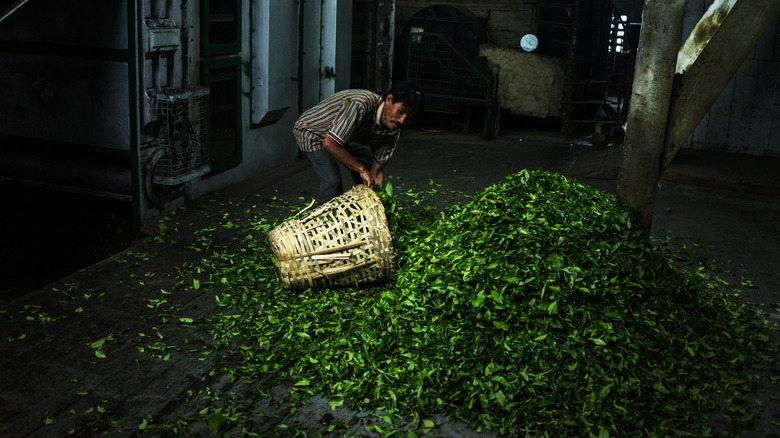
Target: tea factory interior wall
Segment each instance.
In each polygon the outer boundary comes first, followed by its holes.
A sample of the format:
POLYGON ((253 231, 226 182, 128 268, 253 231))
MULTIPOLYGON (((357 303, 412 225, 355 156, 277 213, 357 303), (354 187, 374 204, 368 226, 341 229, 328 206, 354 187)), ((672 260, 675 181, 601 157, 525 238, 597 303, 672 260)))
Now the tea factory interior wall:
MULTIPOLYGON (((501 107, 515 114, 543 118, 556 118, 560 117, 563 95, 564 65, 561 59, 523 51, 520 46, 523 35, 536 32, 537 16, 536 7, 528 5, 522 1, 511 0, 493 1, 453 0, 445 3, 463 12, 473 14, 475 19, 484 27, 486 44, 480 45, 480 55, 485 56, 489 63, 500 65, 498 87, 498 91, 501 107)), ((399 35, 407 22, 414 14, 427 7, 441 4, 441 2, 424 0, 396 0, 396 28, 399 35)))
POLYGON ((470 0, 451 0, 444 2, 432 0, 396 0, 396 34, 402 30, 409 19, 417 12, 425 7, 444 4, 473 13, 480 21, 486 29, 488 43, 500 46, 519 49, 522 36, 536 30, 536 7, 527 5, 525 1, 509 0, 478 1, 470 0))

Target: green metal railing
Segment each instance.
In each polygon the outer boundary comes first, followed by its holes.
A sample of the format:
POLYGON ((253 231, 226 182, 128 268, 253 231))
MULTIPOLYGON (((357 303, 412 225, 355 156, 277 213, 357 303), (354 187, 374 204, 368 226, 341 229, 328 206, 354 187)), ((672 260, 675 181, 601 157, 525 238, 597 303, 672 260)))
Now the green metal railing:
POLYGON ((421 85, 426 90, 426 97, 442 98, 467 103, 490 106, 493 100, 493 75, 484 65, 484 58, 469 58, 454 40, 443 34, 422 32, 410 34, 408 46, 407 73, 407 78, 421 85))

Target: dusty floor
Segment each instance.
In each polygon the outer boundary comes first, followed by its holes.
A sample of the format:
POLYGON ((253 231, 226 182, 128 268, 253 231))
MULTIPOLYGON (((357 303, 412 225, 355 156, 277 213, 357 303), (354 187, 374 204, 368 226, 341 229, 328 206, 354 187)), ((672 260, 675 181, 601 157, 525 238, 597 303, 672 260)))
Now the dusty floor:
MULTIPOLYGON (((197 316, 216 310, 213 297, 203 294, 160 294, 177 288, 170 272, 197 256, 198 234, 193 233, 175 245, 161 247, 150 237, 136 243, 129 251, 112 256, 19 298, 0 304, 0 413, 0 434, 11 436, 64 436, 71 432, 81 435, 107 431, 112 435, 136 435, 147 414, 172 415, 185 404, 188 392, 207 384, 215 388, 228 388, 231 384, 210 375, 216 365, 209 361, 192 361, 174 351, 167 360, 152 360, 136 351, 140 336, 156 335, 168 341, 188 339, 194 344, 209 341, 185 326, 166 325, 159 317, 164 309, 188 308, 197 316), (96 358, 94 345, 98 340, 111 347, 107 358, 96 358)), ((779 323, 780 272, 776 269, 780 241, 780 159, 691 152, 680 156, 659 186, 652 235, 660 239, 669 238, 707 260, 718 260, 725 275, 745 281, 744 300, 761 305, 779 323)), ((432 180, 448 189, 472 193, 500 180, 507 174, 524 168, 556 171, 606 191, 614 192, 620 146, 595 147, 553 134, 533 131, 504 132, 500 138, 487 142, 478 136, 448 132, 408 131, 387 173, 395 176, 398 186, 424 188, 432 180)), ((283 199, 293 203, 303 203, 317 187, 307 160, 301 159, 203 200, 195 200, 191 208, 176 212, 177 223, 192 225, 193 230, 214 224, 216 212, 197 207, 208 200, 240 217, 248 206, 241 201, 251 195, 255 200, 283 199)), ((754 397, 763 401, 764 412, 743 436, 780 436, 777 367, 770 368, 775 383, 759 387, 754 397)), ((291 417, 274 404, 261 407, 268 415, 269 429, 282 422, 314 426, 334 420, 326 400, 315 399, 291 417)), ((377 419, 370 414, 338 410, 334 414, 356 432, 377 419)), ((443 436, 476 436, 460 424, 447 423, 437 431, 443 436)), ((225 230, 222 238, 230 240, 230 230, 225 230)), ((147 228, 153 232, 157 224, 152 221, 147 228)))

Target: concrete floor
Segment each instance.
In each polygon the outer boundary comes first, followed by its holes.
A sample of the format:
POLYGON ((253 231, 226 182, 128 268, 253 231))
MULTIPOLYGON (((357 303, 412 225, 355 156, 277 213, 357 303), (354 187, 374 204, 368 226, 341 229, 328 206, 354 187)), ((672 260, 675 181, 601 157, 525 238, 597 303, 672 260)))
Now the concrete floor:
MULTIPOLYGON (((157 336, 171 343, 187 340, 208 342, 188 327, 160 322, 161 310, 184 306, 203 316, 220 310, 208 292, 160 294, 161 290, 174 291, 176 280, 170 276, 176 267, 200 256, 190 248, 199 238, 194 232, 173 246, 158 246, 152 237, 140 240, 129 250, 84 269, 11 302, 0 303, 0 436, 46 436, 87 435, 107 431, 109 435, 135 436, 146 414, 173 415, 178 409, 187 408, 187 392, 207 385, 226 390, 242 385, 209 375, 216 365, 209 361, 194 361, 172 350, 169 360, 152 360, 136 351, 140 336, 157 336), (95 357, 95 341, 110 344, 110 354, 101 360, 95 357)), ((660 184, 651 235, 690 247, 699 257, 722 262, 725 276, 748 279, 755 287, 744 290, 744 300, 764 306, 776 323, 780 289, 780 272, 777 268, 780 242, 780 158, 756 157, 688 151, 679 156, 660 184)), ((401 188, 428 188, 430 179, 446 188, 472 194, 522 168, 553 170, 608 192, 614 192, 620 159, 620 145, 596 147, 579 140, 544 132, 521 131, 505 132, 497 139, 486 141, 474 134, 414 130, 406 133, 387 172, 401 188)), ((242 200, 250 194, 262 199, 279 198, 302 204, 316 191, 317 182, 307 160, 301 159, 207 198, 238 219, 248 207, 242 200)), ((268 416, 268 429, 282 422, 315 427, 332 412, 325 399, 315 398, 292 417, 271 401, 261 407, 268 416)), ((759 387, 754 398, 763 400, 764 412, 745 436, 780 436, 780 404, 776 403, 780 390, 776 384, 759 387)), ((220 220, 214 213, 195 207, 176 212, 177 222, 203 228, 220 220)), ((349 433, 363 433, 365 425, 378 421, 370 413, 339 410, 333 413, 350 426, 349 433)), ((442 436, 477 436, 459 423, 448 423, 437 429, 442 436)), ((231 240, 229 230, 214 239, 231 240)), ((777 365, 767 372, 779 376, 777 365)), ((147 230, 155 231, 157 223, 149 223, 147 230)), ((203 424, 200 432, 207 434, 208 426, 203 424)))

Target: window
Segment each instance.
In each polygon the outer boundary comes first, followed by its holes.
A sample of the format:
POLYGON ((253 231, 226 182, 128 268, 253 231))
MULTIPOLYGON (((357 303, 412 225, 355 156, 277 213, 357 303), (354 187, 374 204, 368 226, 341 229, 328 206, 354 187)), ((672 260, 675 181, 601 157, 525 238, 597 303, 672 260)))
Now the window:
POLYGON ((610 52, 622 53, 626 51, 625 42, 627 37, 628 21, 628 16, 624 15, 617 16, 613 15, 610 33, 610 46, 609 48, 610 52))

